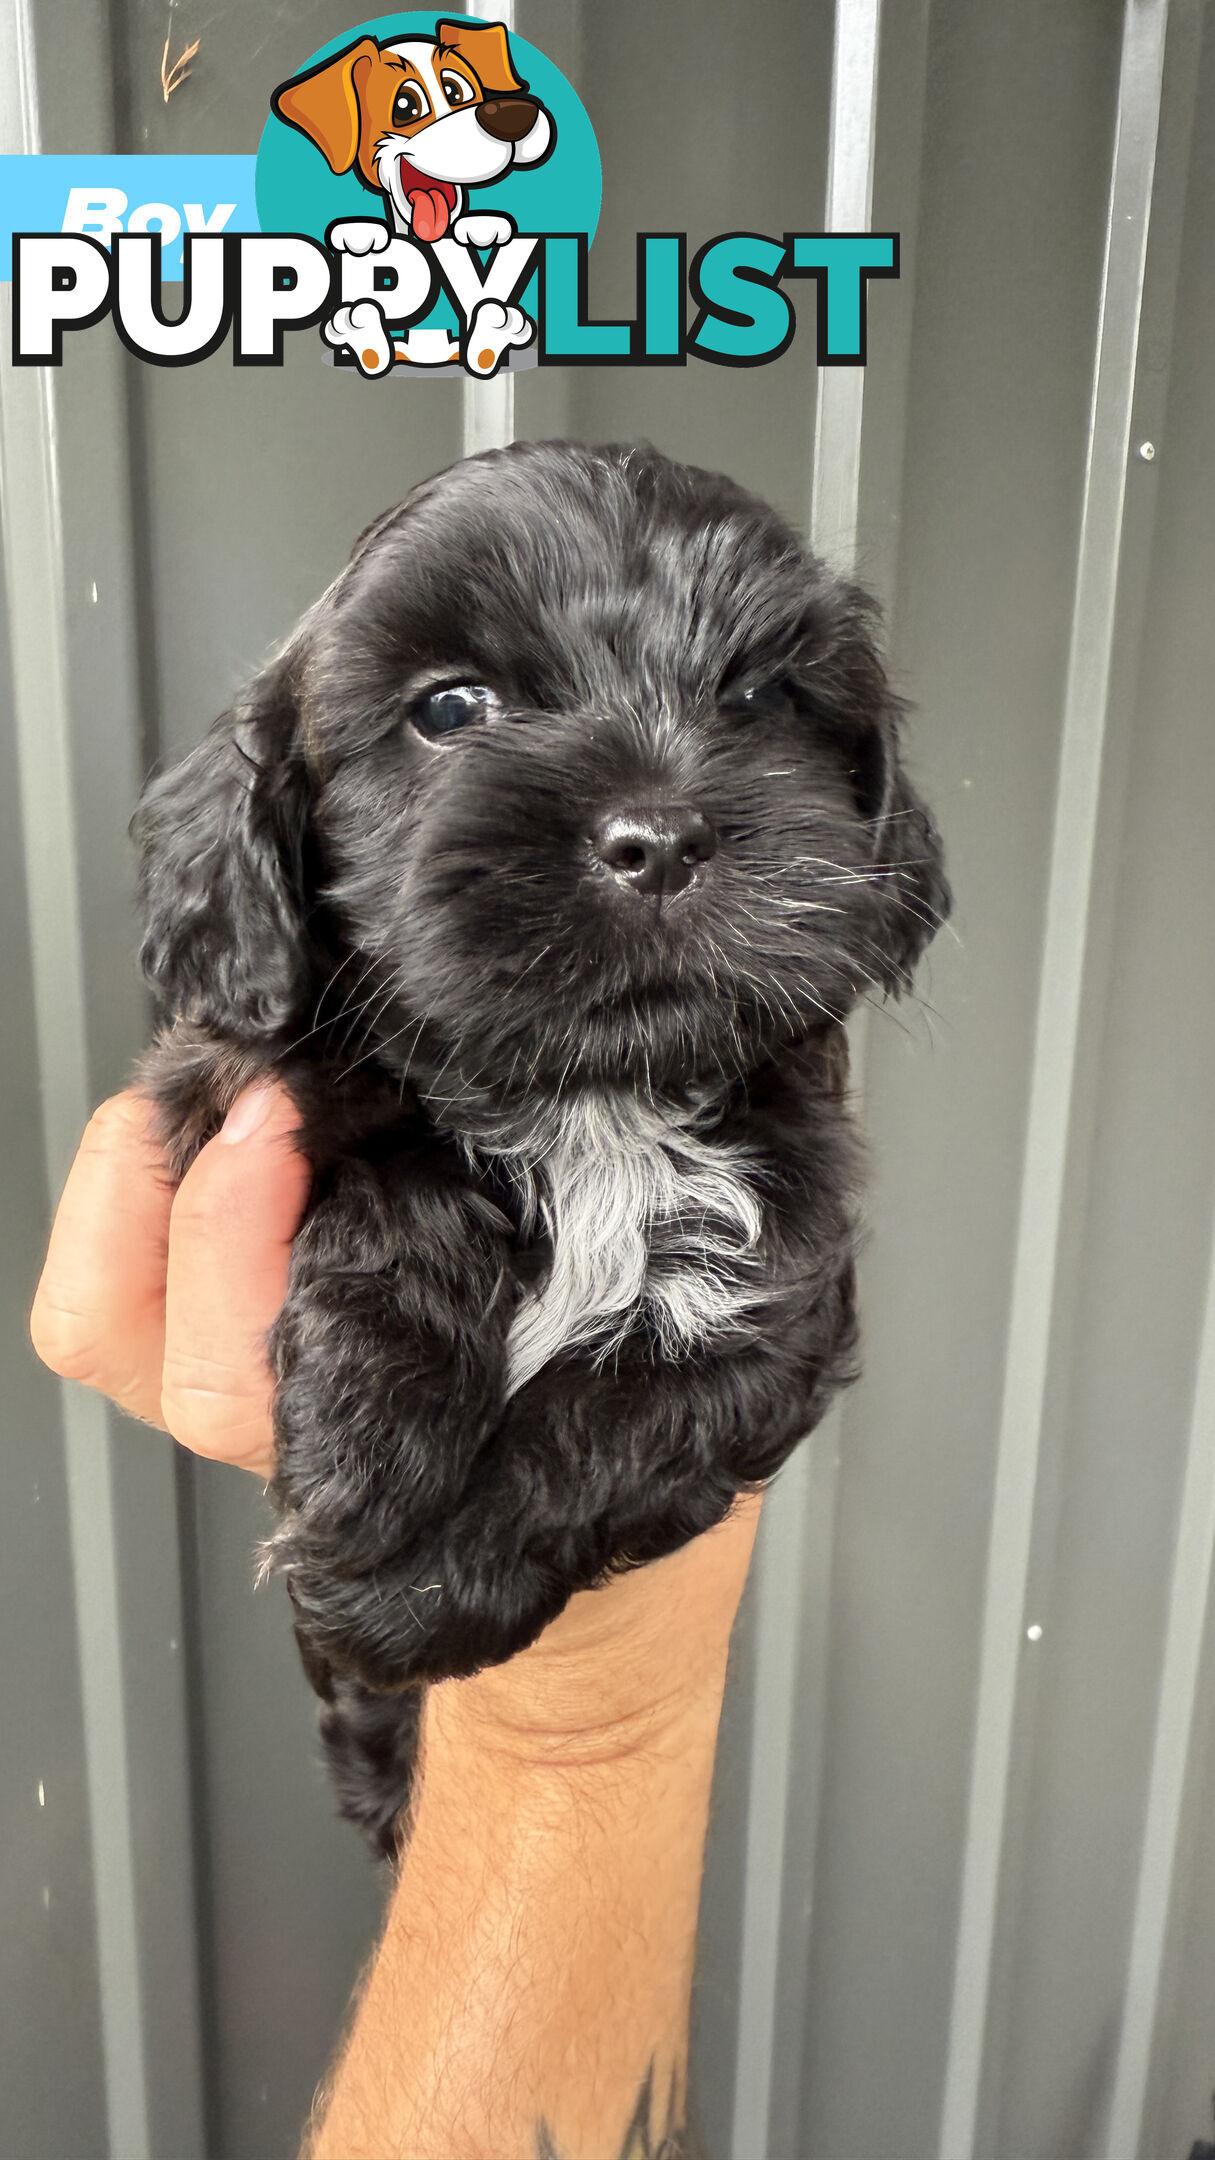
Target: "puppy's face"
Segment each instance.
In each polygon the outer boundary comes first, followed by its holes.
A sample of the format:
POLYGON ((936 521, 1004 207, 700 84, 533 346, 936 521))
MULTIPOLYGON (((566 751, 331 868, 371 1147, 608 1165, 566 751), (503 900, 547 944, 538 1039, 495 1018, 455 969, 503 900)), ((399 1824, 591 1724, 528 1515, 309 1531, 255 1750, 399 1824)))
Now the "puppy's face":
POLYGON ((847 1010, 868 987, 900 990, 949 905, 935 829, 899 761, 898 718, 873 641, 871 604, 833 579, 771 511, 726 480, 642 451, 520 444, 440 473, 363 535, 351 563, 241 703, 182 764, 151 785, 136 824, 144 855, 145 969, 171 1005, 215 1034, 283 1056, 298 1043, 336 1041, 346 1062, 367 1056, 500 1099, 594 1081, 674 1090, 739 1074, 847 1010))
POLYGON ((466 1082, 517 1093, 590 1078, 671 1087, 738 1072, 852 1004, 868 986, 898 987, 947 906, 935 832, 899 766, 896 716, 872 642, 869 606, 810 560, 774 514, 724 480, 642 453, 531 445, 453 468, 372 530, 311 636, 299 683, 322 898, 373 987, 376 1034, 391 1064, 423 1037, 466 1082))

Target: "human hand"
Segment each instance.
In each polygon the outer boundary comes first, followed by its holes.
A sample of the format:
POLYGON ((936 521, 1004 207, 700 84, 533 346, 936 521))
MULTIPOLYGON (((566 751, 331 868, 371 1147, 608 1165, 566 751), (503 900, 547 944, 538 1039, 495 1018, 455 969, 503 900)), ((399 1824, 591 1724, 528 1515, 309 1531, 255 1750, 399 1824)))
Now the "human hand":
MULTIPOLYGON (((89 1123, 60 1202, 31 1316, 33 1347, 53 1371, 97 1389, 140 1419, 163 1427, 193 1452, 243 1466, 264 1479, 273 1472, 272 1383, 265 1341, 285 1295, 291 1242, 305 1208, 311 1172, 292 1142, 297 1116, 287 1091, 267 1081, 247 1089, 175 1189, 154 1136, 151 1104, 131 1089, 104 1103, 89 1123)), ((579 1593, 533 1645, 508 1663, 437 1691, 433 1717, 470 1719, 498 1744, 569 1760, 588 1750, 622 1747, 669 1722, 673 1708, 718 1683, 758 1520, 759 1499, 746 1498, 723 1524, 660 1563, 616 1577, 604 1590, 579 1593)))
POLYGON ((103 1103, 88 1125, 61 1198, 29 1323, 34 1349, 52 1371, 101 1391, 137 1418, 163 1427, 193 1452, 241 1465, 264 1479, 273 1471, 272 1392, 265 1338, 285 1296, 291 1242, 305 1209, 310 1168, 292 1144, 298 1116, 287 1092, 273 1083, 258 1083, 239 1096, 224 1125, 175 1188, 155 1137, 152 1105, 131 1089, 103 1103))

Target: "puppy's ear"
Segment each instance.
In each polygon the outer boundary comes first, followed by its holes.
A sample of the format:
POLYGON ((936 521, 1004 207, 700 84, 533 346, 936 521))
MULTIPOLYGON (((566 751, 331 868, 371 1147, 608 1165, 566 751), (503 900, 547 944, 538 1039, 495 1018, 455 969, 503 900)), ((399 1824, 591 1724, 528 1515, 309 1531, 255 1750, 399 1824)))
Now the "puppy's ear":
POLYGON ((257 1041, 286 1029, 307 1010, 312 980, 305 929, 305 861, 310 795, 287 659, 279 657, 181 762, 149 783, 131 825, 141 856, 140 885, 146 927, 140 956, 145 975, 173 1012, 228 1040, 257 1041))
POLYGON ((883 888, 879 894, 885 927, 882 949, 889 962, 882 974, 883 987, 894 994, 909 989, 917 962, 952 910, 952 894, 945 873, 941 838, 933 816, 907 776, 899 746, 903 705, 892 697, 879 734, 882 783, 880 800, 874 812, 874 867, 883 888))
POLYGON ((321 150, 333 173, 344 174, 354 165, 360 143, 361 105, 370 68, 379 58, 379 48, 373 39, 367 37, 312 70, 281 85, 271 95, 271 108, 277 117, 304 134, 321 150))
POLYGON ((949 915, 953 900, 944 870, 941 839, 933 817, 907 775, 901 750, 906 705, 891 689, 876 637, 880 609, 863 589, 845 585, 837 590, 835 632, 827 664, 809 677, 816 703, 824 698, 848 755, 850 775, 859 807, 871 829, 875 898, 880 909, 881 984, 891 994, 907 989, 920 956, 949 915))
POLYGON ((502 22, 479 25, 440 20, 435 27, 439 50, 454 50, 470 67, 488 96, 524 90, 528 85, 515 74, 511 58, 507 28, 502 22))

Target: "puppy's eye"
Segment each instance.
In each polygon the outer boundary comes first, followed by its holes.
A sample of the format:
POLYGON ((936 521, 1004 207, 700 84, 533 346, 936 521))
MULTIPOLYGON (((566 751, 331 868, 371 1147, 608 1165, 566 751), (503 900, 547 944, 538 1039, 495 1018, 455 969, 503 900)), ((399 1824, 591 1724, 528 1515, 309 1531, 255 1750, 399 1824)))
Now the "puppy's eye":
POLYGON ((449 104, 454 108, 472 101, 473 94, 471 86, 463 77, 451 72, 445 72, 440 77, 441 86, 449 104))
POLYGON ((495 706, 494 694, 484 685, 459 684, 432 691, 415 701, 409 709, 409 719, 418 732, 429 740, 445 737, 489 717, 495 706))
POLYGON ((730 698, 728 702, 743 714, 758 718, 787 719, 793 711, 790 695, 784 684, 778 680, 750 685, 730 698))
POLYGON ((406 83, 397 91, 392 110, 392 120, 395 125, 406 126, 422 118, 429 110, 429 106, 418 84, 406 83))

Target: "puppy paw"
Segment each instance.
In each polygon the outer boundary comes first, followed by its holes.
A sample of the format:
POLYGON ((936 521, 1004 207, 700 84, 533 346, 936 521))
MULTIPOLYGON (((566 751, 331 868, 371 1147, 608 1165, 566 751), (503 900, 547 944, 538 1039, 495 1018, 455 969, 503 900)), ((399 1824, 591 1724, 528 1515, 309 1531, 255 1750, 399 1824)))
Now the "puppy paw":
POLYGON ((329 246, 337 252, 359 256, 382 251, 388 247, 391 237, 388 225, 376 220, 349 219, 335 222, 329 229, 326 237, 329 246))
POLYGON ((483 212, 464 215, 455 221, 452 228, 453 236, 461 246, 485 249, 502 244, 513 237, 516 229, 513 220, 505 214, 483 212))
POLYGON ((520 308, 491 299, 484 299, 477 305, 469 324, 465 344, 465 366, 476 376, 487 379, 496 373, 504 356, 510 349, 526 347, 535 336, 535 325, 520 308))
POLYGON ((338 307, 322 328, 325 340, 334 347, 350 349, 362 374, 368 378, 380 377, 393 365, 393 350, 382 310, 373 299, 365 299, 338 307))

